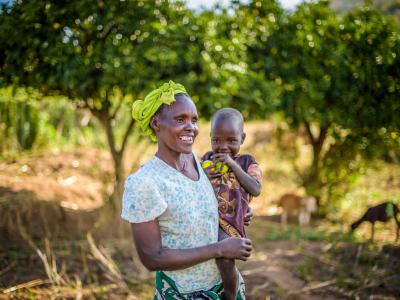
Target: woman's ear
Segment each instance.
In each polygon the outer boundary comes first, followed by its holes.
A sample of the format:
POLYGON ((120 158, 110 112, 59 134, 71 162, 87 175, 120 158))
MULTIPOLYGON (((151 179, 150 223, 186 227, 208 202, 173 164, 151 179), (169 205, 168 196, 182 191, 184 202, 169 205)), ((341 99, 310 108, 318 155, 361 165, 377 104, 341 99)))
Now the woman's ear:
POLYGON ((245 140, 246 136, 246 134, 244 131, 242 134, 241 144, 243 144, 245 140))
POLYGON ((155 132, 159 131, 159 121, 157 115, 156 115, 152 117, 150 121, 150 126, 154 131, 155 132))

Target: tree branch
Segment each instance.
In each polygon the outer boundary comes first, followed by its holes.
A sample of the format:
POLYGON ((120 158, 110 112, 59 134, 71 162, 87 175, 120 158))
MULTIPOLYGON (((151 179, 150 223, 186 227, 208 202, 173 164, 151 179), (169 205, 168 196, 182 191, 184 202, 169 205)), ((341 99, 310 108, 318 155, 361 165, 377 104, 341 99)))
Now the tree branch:
POLYGON ((118 102, 117 106, 111 116, 111 119, 115 119, 116 116, 122 105, 123 101, 121 100, 119 100, 119 104, 118 102))
POLYGON ((306 130, 306 131, 309 137, 311 142, 313 145, 313 147, 315 143, 315 139, 313 134, 311 130, 311 126, 309 122, 305 120, 304 119, 304 123, 306 130))
POLYGON ((89 107, 90 110, 93 115, 99 120, 101 124, 104 128, 106 133, 107 139, 110 149, 113 158, 117 157, 118 153, 118 152, 115 146, 115 139, 114 134, 112 130, 110 119, 107 112, 104 108, 100 109, 89 107))
POLYGON ((327 135, 330 125, 326 124, 321 126, 320 131, 318 138, 315 142, 316 142, 316 145, 315 145, 318 152, 319 154, 321 151, 322 147, 327 135))
POLYGON ((124 152, 128 139, 132 129, 135 122, 133 118, 131 118, 129 125, 128 125, 124 134, 121 146, 119 152, 121 155, 124 152))

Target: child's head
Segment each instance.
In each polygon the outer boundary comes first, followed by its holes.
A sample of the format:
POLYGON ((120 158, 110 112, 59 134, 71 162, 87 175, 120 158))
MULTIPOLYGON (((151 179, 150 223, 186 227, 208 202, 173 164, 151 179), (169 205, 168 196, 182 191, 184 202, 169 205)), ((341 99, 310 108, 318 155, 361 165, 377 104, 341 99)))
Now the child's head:
POLYGON ((224 108, 219 110, 213 115, 211 123, 211 142, 212 150, 217 153, 228 153, 232 156, 236 155, 239 151, 241 146, 245 139, 245 134, 243 131, 243 126, 244 120, 242 114, 238 110, 231 108, 224 108))

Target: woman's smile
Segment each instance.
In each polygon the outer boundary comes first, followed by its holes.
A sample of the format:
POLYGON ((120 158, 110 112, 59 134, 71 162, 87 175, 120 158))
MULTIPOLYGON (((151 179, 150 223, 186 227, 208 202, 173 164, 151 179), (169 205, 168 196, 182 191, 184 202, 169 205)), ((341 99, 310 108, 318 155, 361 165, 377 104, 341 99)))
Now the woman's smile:
POLYGON ((192 152, 192 148, 195 138, 198 134, 198 127, 197 123, 198 117, 196 108, 191 99, 186 96, 178 96, 172 104, 164 109, 158 117, 157 135, 159 144, 159 148, 165 148, 180 153, 185 153, 187 154, 192 152))
POLYGON ((192 144, 194 140, 194 136, 190 136, 186 135, 184 136, 180 136, 179 139, 180 140, 185 142, 189 144, 192 144))

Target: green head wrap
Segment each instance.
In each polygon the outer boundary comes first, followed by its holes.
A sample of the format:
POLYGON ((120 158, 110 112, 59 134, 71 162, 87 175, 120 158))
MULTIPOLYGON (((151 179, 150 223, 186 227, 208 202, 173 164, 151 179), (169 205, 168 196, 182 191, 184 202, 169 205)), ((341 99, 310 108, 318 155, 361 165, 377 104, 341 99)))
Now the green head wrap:
POLYGON ((161 105, 164 104, 171 105, 171 103, 175 101, 174 95, 180 93, 187 94, 185 87, 170 80, 168 83, 164 83, 161 87, 152 91, 142 100, 138 100, 133 103, 132 110, 132 115, 135 120, 139 122, 140 126, 146 135, 151 136, 149 137, 154 141, 158 140, 157 139, 150 125, 150 121, 161 105))

